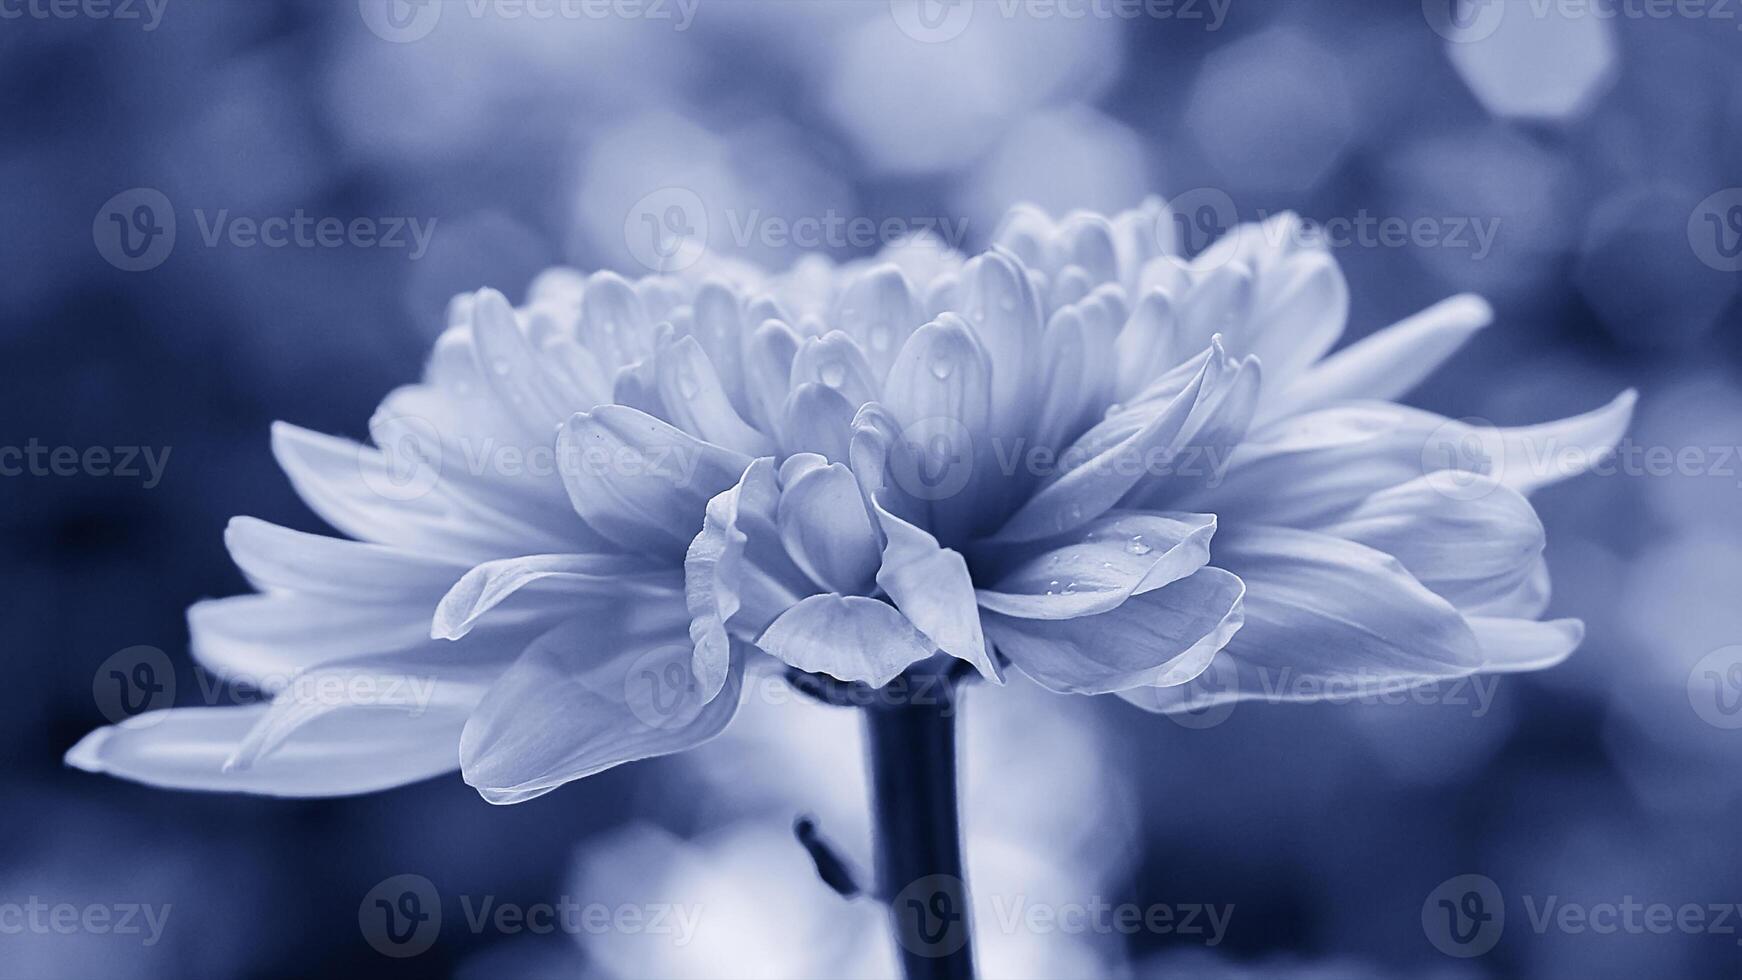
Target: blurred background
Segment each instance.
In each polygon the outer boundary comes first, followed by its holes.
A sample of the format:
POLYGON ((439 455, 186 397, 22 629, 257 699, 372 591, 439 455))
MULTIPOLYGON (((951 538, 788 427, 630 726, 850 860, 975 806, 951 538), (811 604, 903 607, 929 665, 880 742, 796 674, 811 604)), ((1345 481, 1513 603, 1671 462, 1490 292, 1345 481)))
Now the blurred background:
POLYGON ((877 241, 741 233, 747 213, 791 226, 854 217, 937 223, 977 249, 1010 202, 1116 211, 1152 193, 1190 203, 1188 237, 1290 208, 1331 229, 1353 292, 1352 339, 1465 289, 1492 299, 1498 323, 1414 396, 1426 408, 1510 425, 1577 413, 1637 385, 1642 408, 1620 464, 1540 494, 1556 591, 1550 615, 1584 617, 1589 639, 1565 666, 1378 704, 1240 707, 1183 725, 1115 702, 975 689, 967 705, 968 842, 985 974, 998 977, 1737 976, 1742 969, 1742 632, 1742 330, 1742 8, 1645 0, 1310 3, 1281 0, 621 0, 0 0, 0 445, 113 450, 113 462, 0 476, 9 674, 0 730, 0 977, 876 977, 895 968, 877 908, 838 899, 816 879, 788 828, 801 811, 868 868, 857 718, 802 702, 748 708, 728 735, 699 753, 621 768, 514 808, 489 807, 455 776, 363 799, 308 803, 163 793, 63 769, 62 752, 116 710, 103 683, 106 661, 141 645, 165 652, 178 704, 228 703, 186 656, 185 606, 247 589, 221 544, 232 514, 321 530, 274 467, 266 435, 273 419, 360 438, 378 398, 417 375, 451 294, 491 284, 515 295, 551 264, 640 273, 635 217, 673 185, 698 193, 710 246, 783 267, 812 243, 840 259, 876 251, 877 241), (478 910, 558 908, 563 901, 616 908, 693 903, 710 910, 691 935, 620 928, 535 930, 478 910), (401 874, 434 889, 440 931, 406 948, 359 923, 370 894, 401 874), (1602 930, 1543 915, 1550 904, 1700 906, 1703 925, 1602 930), (1436 901, 1483 876, 1504 900, 1503 932, 1449 936, 1436 901), (1024 906, 1162 909, 1136 929, 1032 925, 1024 906), (343 240, 274 246, 233 234, 237 221, 343 220, 343 240), (56 906, 114 916, 61 928, 56 906))

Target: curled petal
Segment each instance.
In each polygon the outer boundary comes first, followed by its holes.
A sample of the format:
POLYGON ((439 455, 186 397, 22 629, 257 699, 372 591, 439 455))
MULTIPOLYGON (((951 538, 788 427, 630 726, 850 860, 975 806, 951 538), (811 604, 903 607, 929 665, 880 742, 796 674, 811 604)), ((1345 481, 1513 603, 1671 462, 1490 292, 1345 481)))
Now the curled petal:
POLYGON ((689 632, 694 649, 692 668, 705 697, 713 697, 725 682, 734 638, 754 639, 788 607, 816 590, 783 549, 776 520, 779 492, 772 459, 764 458, 752 462, 738 484, 710 500, 703 528, 689 547, 684 566, 687 610, 691 617, 689 632))
POLYGON ((883 687, 913 664, 930 657, 935 650, 929 639, 892 605, 867 597, 826 594, 808 597, 784 612, 757 641, 759 648, 791 666, 807 672, 827 674, 839 680, 883 687))
POLYGON ((681 560, 711 497, 735 484, 751 459, 699 440, 666 423, 638 411, 620 406, 606 406, 572 417, 559 435, 558 446, 563 478, 576 511, 601 534, 621 545, 681 560))
POLYGON ((1222 569, 1205 567, 1178 581, 1134 597, 1107 612, 1066 620, 1019 619, 992 612, 987 615, 987 630, 999 650, 1028 675, 1047 688, 1064 693, 1096 694, 1183 683, 1198 675, 1241 628, 1243 585, 1238 577, 1222 569))
POLYGON ((1243 700, 1302 701, 1391 690, 1483 670, 1483 655, 1477 637, 1456 609, 1415 580, 1394 558, 1364 546, 1323 534, 1257 526, 1224 530, 1217 541, 1215 558, 1246 581, 1245 626, 1223 653, 1229 665, 1181 686, 1147 691, 1133 702, 1154 711, 1192 710, 1243 700))
POLYGON ((676 599, 680 585, 674 572, 628 556, 590 554, 525 556, 485 563, 469 571, 443 597, 437 607, 431 631, 432 638, 452 640, 466 635, 479 621, 511 597, 520 595, 527 605, 533 606, 551 625, 574 614, 577 603, 630 603, 676 599))
POLYGON ((1545 545, 1545 531, 1529 502, 1521 494, 1496 484, 1480 493, 1448 495, 1428 476, 1374 494, 1337 521, 1319 529, 1395 556, 1420 581, 1461 608, 1511 595, 1530 576, 1545 545))
POLYGON ((1215 515, 1173 514, 1114 511, 1065 536, 1022 548, 1019 555, 995 562, 1002 572, 992 588, 978 591, 980 606, 1008 616, 1033 619, 1069 619, 1109 612, 1136 594, 1169 585, 1207 565, 1216 524, 1215 515))
POLYGON ((778 521, 782 542, 797 564, 828 591, 862 595, 871 589, 879 569, 879 541, 854 475, 842 464, 827 462, 817 455, 803 454, 790 457, 781 467, 782 488, 778 509, 778 521))
POLYGON ((493 686, 467 720, 459 745, 463 777, 490 803, 507 804, 533 799, 563 784, 624 763, 686 750, 717 736, 734 716, 738 705, 742 660, 735 656, 728 681, 714 697, 707 698, 691 669, 692 649, 679 622, 658 631, 629 630, 609 620, 576 619, 537 639, 493 686))

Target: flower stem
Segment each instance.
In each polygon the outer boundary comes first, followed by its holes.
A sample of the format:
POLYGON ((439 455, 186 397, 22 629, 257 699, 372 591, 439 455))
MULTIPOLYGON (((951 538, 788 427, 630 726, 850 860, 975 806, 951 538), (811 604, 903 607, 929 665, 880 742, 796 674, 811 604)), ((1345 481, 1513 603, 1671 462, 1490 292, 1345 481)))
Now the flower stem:
POLYGON ((876 849, 878 897, 887 904, 906 980, 974 980, 970 907, 963 865, 957 791, 955 726, 960 694, 950 678, 928 674, 924 679, 905 677, 896 683, 908 682, 903 694, 866 707, 876 849))

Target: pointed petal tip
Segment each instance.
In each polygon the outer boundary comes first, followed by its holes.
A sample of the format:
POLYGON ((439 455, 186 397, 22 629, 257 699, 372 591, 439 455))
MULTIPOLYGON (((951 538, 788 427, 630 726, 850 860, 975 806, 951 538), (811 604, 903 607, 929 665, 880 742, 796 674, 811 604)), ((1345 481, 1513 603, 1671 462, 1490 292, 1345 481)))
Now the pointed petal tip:
POLYGON ((92 774, 103 774, 106 770, 101 758, 103 747, 113 733, 113 726, 106 726, 89 732, 63 754, 63 764, 92 774))

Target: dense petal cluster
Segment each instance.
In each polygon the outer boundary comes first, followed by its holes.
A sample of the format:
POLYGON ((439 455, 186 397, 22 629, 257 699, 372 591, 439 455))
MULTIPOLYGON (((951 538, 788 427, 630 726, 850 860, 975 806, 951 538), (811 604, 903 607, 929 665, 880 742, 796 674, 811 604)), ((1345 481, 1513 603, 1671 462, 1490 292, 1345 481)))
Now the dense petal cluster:
POLYGON ((996 684, 1013 668, 1058 692, 1116 695, 1150 710, 1185 710, 1243 697, 1299 699, 1556 663, 1580 642, 1577 621, 1539 622, 1547 600, 1542 527, 1524 494, 1587 467, 1622 436, 1632 393, 1588 415, 1518 430, 1469 425, 1394 403, 1491 319, 1481 299, 1460 296, 1333 353, 1348 318, 1348 288, 1333 257, 1293 215, 1241 227, 1190 260, 1177 254, 1166 209, 1155 202, 1114 217, 1012 210, 989 252, 970 258, 918 241, 842 266, 814 257, 777 276, 721 263, 680 277, 547 272, 519 310, 491 290, 456 300, 423 382, 391 393, 372 424, 373 447, 279 426, 273 448, 300 495, 348 541, 237 519, 227 542, 259 594, 198 604, 189 612, 195 656, 208 671, 274 694, 264 705, 167 710, 94 733, 68 755, 73 764, 162 785, 303 795, 373 790, 455 769, 493 802, 519 801, 618 763, 686 749, 721 731, 737 708, 747 673, 769 664, 877 687, 931 658, 952 658, 996 684))

